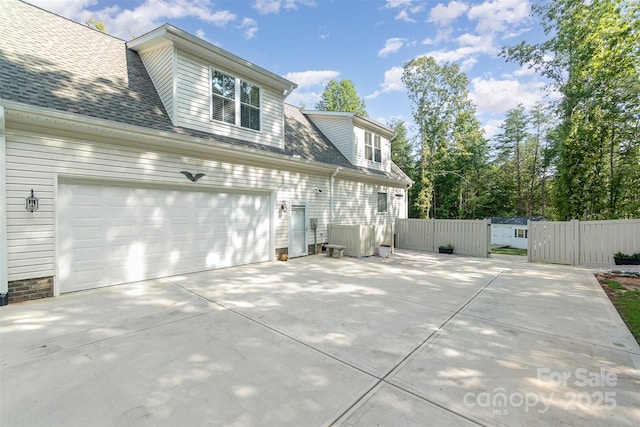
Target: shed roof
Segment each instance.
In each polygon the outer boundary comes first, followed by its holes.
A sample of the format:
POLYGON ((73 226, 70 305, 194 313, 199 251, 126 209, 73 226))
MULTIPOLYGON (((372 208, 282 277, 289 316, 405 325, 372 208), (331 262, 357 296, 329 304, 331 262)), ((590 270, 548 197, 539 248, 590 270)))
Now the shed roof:
POLYGON ((527 221, 541 221, 545 219, 542 217, 490 217, 491 224, 497 224, 520 225, 527 225, 527 221))

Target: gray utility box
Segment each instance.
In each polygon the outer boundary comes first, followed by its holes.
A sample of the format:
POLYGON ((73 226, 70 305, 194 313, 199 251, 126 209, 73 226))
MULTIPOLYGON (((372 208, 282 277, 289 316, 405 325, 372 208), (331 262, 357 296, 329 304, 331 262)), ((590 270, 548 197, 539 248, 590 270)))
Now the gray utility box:
POLYGON ((318 225, 318 219, 316 218, 312 218, 308 221, 310 221, 310 223, 309 225, 311 229, 317 229, 318 225))

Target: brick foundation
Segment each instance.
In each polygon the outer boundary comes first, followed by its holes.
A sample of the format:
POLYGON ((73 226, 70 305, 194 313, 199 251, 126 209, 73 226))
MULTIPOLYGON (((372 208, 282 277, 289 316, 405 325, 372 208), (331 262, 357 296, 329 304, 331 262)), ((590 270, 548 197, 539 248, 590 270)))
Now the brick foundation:
POLYGON ((275 251, 275 257, 276 261, 280 260, 282 254, 287 254, 288 256, 288 247, 284 247, 286 248, 276 248, 275 251))
POLYGON ((9 304, 14 303, 44 298, 53 297, 53 277, 45 277, 41 278, 29 279, 11 281, 8 284, 8 298, 9 304))

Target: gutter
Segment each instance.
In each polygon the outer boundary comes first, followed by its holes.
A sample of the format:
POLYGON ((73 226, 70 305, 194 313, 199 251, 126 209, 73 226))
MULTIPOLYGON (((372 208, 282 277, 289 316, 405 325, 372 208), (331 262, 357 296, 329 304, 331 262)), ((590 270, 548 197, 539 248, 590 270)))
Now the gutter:
POLYGON ((341 169, 340 167, 336 167, 335 171, 330 177, 330 219, 329 224, 333 224, 334 220, 334 179, 338 174, 341 169))
POLYGON ((5 305, 8 301, 8 254, 7 231, 7 206, 6 202, 7 198, 6 181, 6 138, 5 115, 5 109, 3 105, 0 105, 0 305, 5 305))

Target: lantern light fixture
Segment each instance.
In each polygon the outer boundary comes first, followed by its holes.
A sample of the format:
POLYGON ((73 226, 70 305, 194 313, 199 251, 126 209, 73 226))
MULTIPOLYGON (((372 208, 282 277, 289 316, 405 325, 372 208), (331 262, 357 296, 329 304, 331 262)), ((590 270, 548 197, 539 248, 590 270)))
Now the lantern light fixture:
POLYGON ((281 205, 280 206, 280 210, 285 213, 287 212, 288 206, 287 201, 282 201, 281 205))
POLYGON ((39 201, 37 197, 35 196, 34 191, 35 190, 31 189, 31 194, 30 196, 26 198, 25 205, 26 210, 30 212, 34 212, 38 210, 39 205, 39 201))

